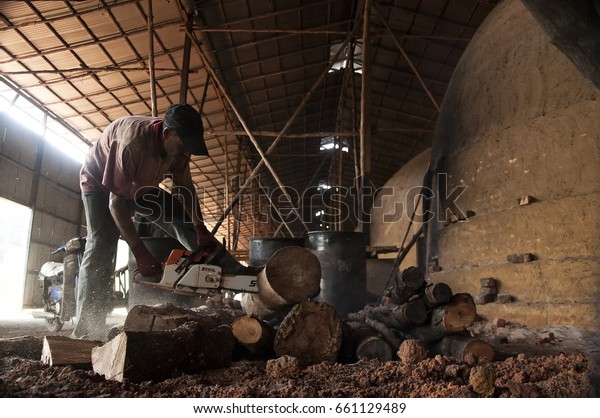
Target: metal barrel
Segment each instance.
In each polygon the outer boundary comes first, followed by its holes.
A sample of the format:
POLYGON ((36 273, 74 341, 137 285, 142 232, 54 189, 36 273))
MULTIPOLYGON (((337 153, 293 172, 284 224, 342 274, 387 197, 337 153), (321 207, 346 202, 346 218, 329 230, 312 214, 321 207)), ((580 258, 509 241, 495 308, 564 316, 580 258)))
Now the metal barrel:
MULTIPOLYGON (((137 263, 133 254, 129 251, 128 267, 129 271, 129 284, 128 307, 129 309, 138 304, 150 305, 170 303, 176 306, 187 308, 197 307, 202 305, 203 301, 199 298, 182 295, 178 295, 168 291, 155 288, 139 283, 133 282, 133 272, 137 267, 137 263)), ((159 261, 164 263, 173 249, 186 249, 177 239, 169 237, 142 237, 141 239, 148 249, 151 254, 159 261)), ((148 280, 155 282, 159 282, 161 277, 148 280)))
POLYGON ((249 257, 248 264, 253 267, 259 267, 265 265, 268 259, 276 252, 280 249, 285 247, 294 246, 305 247, 305 238, 298 238, 272 237, 270 238, 254 237, 249 239, 249 257))
POLYGON ((308 249, 318 258, 321 265, 321 290, 319 296, 315 299, 325 302, 334 307, 342 318, 346 318, 348 313, 359 311, 368 303, 369 295, 366 285, 366 239, 363 233, 355 232, 313 231, 308 233, 308 249))

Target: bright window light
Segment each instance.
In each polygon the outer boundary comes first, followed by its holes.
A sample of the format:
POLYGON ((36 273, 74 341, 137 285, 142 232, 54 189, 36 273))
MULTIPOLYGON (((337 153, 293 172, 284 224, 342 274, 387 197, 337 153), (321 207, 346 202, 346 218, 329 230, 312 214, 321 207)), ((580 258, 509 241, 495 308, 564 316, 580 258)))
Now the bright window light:
POLYGON ((320 149, 321 151, 328 150, 339 149, 341 143, 343 153, 344 152, 347 153, 349 152, 349 145, 348 141, 344 138, 340 139, 335 137, 330 136, 321 139, 320 149))
POLYGON ((36 134, 42 136, 51 144, 71 158, 80 163, 83 162, 89 146, 57 120, 51 117, 44 118, 44 112, 25 98, 21 96, 4 83, 0 83, 0 111, 5 113, 9 117, 36 134))
MULTIPOLYGON (((350 65, 350 45, 347 45, 341 55, 341 59, 334 63, 332 67, 329 71, 329 73, 342 70, 350 65)), ((355 73, 362 74, 362 41, 358 41, 354 46, 353 67, 355 73)), ((337 42, 332 45, 330 49, 330 58, 334 57, 340 48, 343 42, 337 42)))

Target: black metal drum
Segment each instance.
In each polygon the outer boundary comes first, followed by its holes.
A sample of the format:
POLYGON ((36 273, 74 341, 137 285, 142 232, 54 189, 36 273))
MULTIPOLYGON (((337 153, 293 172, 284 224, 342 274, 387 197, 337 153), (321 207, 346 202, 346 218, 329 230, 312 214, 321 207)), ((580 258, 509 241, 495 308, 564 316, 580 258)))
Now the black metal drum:
POLYGON ((342 318, 346 318, 348 313, 359 311, 369 302, 369 294, 366 287, 366 239, 363 233, 353 232, 314 231, 308 233, 308 248, 320 261, 322 274, 321 285, 321 291, 316 300, 320 300, 333 306, 342 318))
POLYGON ((285 247, 296 246, 304 247, 305 243, 305 238, 295 238, 275 237, 267 238, 255 237, 249 239, 249 257, 248 264, 253 267, 259 267, 265 265, 268 259, 278 250, 285 247))

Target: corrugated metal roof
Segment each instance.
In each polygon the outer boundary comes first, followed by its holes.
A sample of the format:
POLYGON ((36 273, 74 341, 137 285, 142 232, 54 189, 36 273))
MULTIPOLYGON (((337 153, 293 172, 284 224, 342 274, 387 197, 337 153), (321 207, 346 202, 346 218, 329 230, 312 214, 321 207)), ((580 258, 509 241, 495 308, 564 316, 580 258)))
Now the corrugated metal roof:
MULTIPOLYGON (((260 159, 260 155, 243 130, 245 123, 265 153, 294 114, 295 121, 267 158, 281 182, 301 194, 309 187, 326 182, 334 186, 351 187, 354 183, 360 116, 361 73, 342 69, 326 74, 305 104, 301 105, 341 43, 353 32, 351 45, 361 47, 364 0, 283 0, 263 1, 235 0, 153 1, 154 62, 159 116, 172 103, 179 102, 188 16, 193 20, 187 102, 202 108, 210 156, 193 159, 192 176, 203 198, 204 208, 209 225, 214 225, 260 159), (349 146, 348 152, 320 151, 322 138, 331 136, 349 146), (202 60, 206 59, 222 82, 225 91, 219 90, 202 60)), ((41 1, 0 1, 0 75, 93 143, 111 121, 123 115, 152 113, 149 69, 148 0, 41 1)), ((372 0, 370 59, 371 100, 369 105, 372 135, 371 181, 379 187, 404 164, 429 146, 437 115, 453 70, 470 39, 497 1, 453 0, 372 0)), ((245 248, 250 236, 270 236, 277 230, 289 236, 289 231, 275 222, 264 223, 272 205, 258 194, 272 191, 278 186, 272 174, 264 167, 259 170, 260 182, 246 192, 236 221, 229 219, 218 232, 232 241, 236 224, 239 228, 239 248, 245 248)), ((288 224, 297 236, 306 231, 299 221, 288 224)), ((323 202, 313 198, 307 212, 314 213, 323 202)), ((320 229, 318 219, 307 228, 320 229)), ((338 64, 350 64, 348 54, 338 64)), ((359 68, 361 56, 358 52, 355 60, 359 68)), ((352 229, 351 221, 343 226, 352 229)))

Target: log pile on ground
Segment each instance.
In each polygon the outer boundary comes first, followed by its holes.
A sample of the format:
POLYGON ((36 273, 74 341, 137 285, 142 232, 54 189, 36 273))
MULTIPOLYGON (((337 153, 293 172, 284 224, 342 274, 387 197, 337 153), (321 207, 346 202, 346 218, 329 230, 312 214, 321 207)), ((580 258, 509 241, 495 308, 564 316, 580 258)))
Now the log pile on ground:
POLYGON ((430 355, 439 354, 461 358, 470 353, 492 360, 494 356, 494 349, 485 342, 471 337, 466 331, 476 318, 476 307, 471 295, 464 293, 453 294, 449 286, 445 283, 427 284, 417 268, 409 267, 397 275, 393 283, 385 292, 380 305, 366 307, 361 311, 349 314, 345 325, 347 340, 342 354, 345 361, 352 362, 362 358, 375 359, 387 361, 400 353, 399 349, 404 342, 409 341, 419 342, 430 355), (364 350, 364 344, 369 346, 370 350, 364 350))
MULTIPOLYGON (((385 294, 380 306, 367 306, 361 311, 349 314, 347 320, 342 321, 333 307, 324 302, 309 301, 304 293, 302 297, 292 296, 282 283, 291 278, 293 283, 314 282, 314 271, 309 274, 296 269, 287 252, 280 250, 274 264, 269 261, 263 281, 271 282, 266 293, 264 285, 258 294, 268 307, 268 315, 263 318, 257 313, 248 314, 248 309, 180 308, 170 304, 153 306, 137 305, 130 310, 123 325, 119 327, 107 343, 91 349, 91 366, 96 373, 117 381, 160 381, 183 374, 197 373, 202 370, 227 367, 235 360, 270 360, 281 357, 294 357, 301 367, 327 362, 353 363, 361 359, 376 359, 380 361, 399 360, 413 364, 435 354, 454 357, 462 361, 470 354, 492 360, 495 352, 489 344, 464 333, 476 318, 475 305, 471 296, 463 293, 453 294, 448 286, 442 283, 427 285, 415 267, 402 272, 385 294)), ((300 248, 302 252, 294 251, 296 257, 307 254, 300 248)), ((301 258, 304 264, 310 264, 310 257, 301 258)), ((313 288, 308 294, 314 294, 313 288)))

